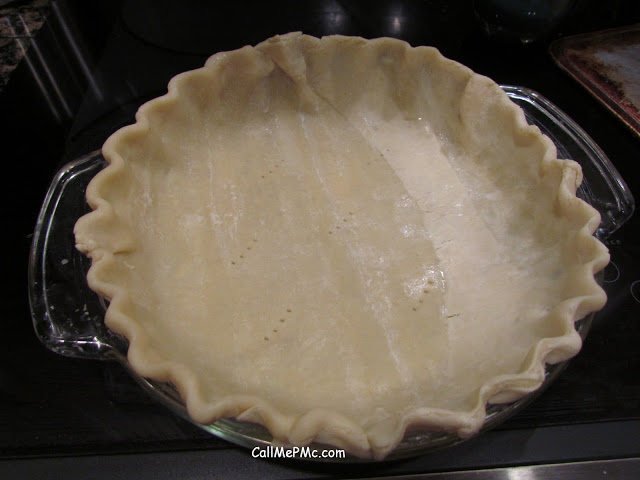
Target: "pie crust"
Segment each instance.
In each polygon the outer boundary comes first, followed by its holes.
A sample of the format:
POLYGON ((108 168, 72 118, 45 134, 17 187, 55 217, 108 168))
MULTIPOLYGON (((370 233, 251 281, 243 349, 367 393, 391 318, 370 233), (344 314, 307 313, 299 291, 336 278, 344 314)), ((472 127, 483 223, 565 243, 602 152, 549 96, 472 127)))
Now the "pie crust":
POLYGON ((129 340, 128 361, 139 375, 175 384, 195 422, 206 423, 229 417, 265 425, 278 443, 301 446, 314 442, 325 443, 362 457, 383 458, 398 444, 407 429, 446 430, 468 438, 482 427, 487 403, 510 403, 542 385, 546 364, 567 360, 582 346, 573 322, 604 306, 606 295, 593 278, 609 262, 607 248, 592 236, 600 221, 599 213, 575 195, 583 176, 577 162, 557 159, 554 144, 526 121, 523 113, 494 82, 441 55, 434 47, 411 47, 400 40, 333 36, 320 39, 292 32, 240 50, 212 55, 204 67, 172 78, 167 94, 140 107, 135 124, 121 129, 105 142, 102 153, 110 164, 91 181, 86 196, 93 211, 78 220, 75 229, 77 248, 93 259, 87 283, 110 303, 104 322, 129 340))

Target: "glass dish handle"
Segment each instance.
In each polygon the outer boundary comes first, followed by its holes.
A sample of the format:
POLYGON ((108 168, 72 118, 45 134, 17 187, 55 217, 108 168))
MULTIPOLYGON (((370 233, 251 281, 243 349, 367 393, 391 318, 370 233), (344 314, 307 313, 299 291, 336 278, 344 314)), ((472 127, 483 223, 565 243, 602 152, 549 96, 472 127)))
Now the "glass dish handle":
POLYGON ((91 261, 76 250, 73 228, 77 219, 90 211, 85 199, 85 190, 90 179, 107 164, 98 150, 68 164, 60 170, 52 182, 37 220, 29 260, 29 299, 33 324, 38 338, 48 349, 66 356, 97 359, 117 359, 127 350, 126 340, 108 330, 103 321, 106 310, 106 303, 86 285, 86 273, 91 261))

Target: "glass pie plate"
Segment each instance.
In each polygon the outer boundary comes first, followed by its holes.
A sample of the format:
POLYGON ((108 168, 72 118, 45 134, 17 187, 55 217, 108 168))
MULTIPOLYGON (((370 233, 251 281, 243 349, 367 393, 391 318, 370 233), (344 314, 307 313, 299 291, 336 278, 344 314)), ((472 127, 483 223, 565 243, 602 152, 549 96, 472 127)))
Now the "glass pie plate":
MULTIPOLYGON (((149 394, 176 414, 191 421, 178 393, 172 385, 140 377, 130 368, 126 357, 128 345, 127 340, 107 329, 102 321, 108 304, 87 286, 86 274, 91 262, 75 249, 73 230, 76 220, 90 210, 85 200, 85 190, 88 183, 107 163, 97 150, 68 164, 53 179, 36 224, 29 264, 29 291, 30 305, 35 331, 40 340, 49 350, 65 356, 116 361, 122 364, 132 376, 149 394)), ((547 100, 535 92, 521 87, 501 86, 510 98, 522 107, 529 123, 536 125, 556 143, 559 158, 572 158, 582 165, 585 179, 577 194, 601 212, 602 222, 595 234, 603 242, 633 214, 634 201, 624 181, 603 152, 577 124, 547 100)), ((268 431, 259 425, 224 419, 207 425, 195 424, 216 436, 249 448, 275 446, 268 431)), ((418 455, 430 450, 453 445, 462 441, 457 435, 445 432, 417 431, 408 433, 386 460, 418 455)), ((567 362, 553 365, 547 365, 546 378, 541 388, 513 403, 487 406, 487 415, 481 432, 502 422, 535 398, 560 374, 567 362)), ((575 324, 584 339, 590 326, 593 314, 575 324)), ((310 445, 320 459, 324 445, 310 445)), ((346 461, 362 461, 348 455, 346 461)))

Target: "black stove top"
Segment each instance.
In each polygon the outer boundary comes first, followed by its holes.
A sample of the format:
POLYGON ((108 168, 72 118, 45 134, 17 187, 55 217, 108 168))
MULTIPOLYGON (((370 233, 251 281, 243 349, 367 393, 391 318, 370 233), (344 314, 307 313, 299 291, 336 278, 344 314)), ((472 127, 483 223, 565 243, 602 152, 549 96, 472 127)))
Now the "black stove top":
MULTIPOLYGON (((27 299, 27 258, 36 217, 53 174, 65 163, 98 148, 115 129, 132 122, 138 105, 163 93, 171 76, 202 65, 209 54, 258 42, 274 34, 298 30, 317 36, 337 33, 369 37, 396 36, 416 45, 435 45, 447 56, 503 84, 522 85, 542 93, 581 125, 604 150, 628 184, 635 198, 640 198, 640 178, 635 174, 640 140, 554 65, 548 53, 549 38, 527 45, 485 36, 468 1, 413 2, 315 1, 231 2, 207 6, 194 0, 162 1, 77 2, 51 1, 47 22, 35 40, 30 62, 22 62, 0 96, 3 160, 9 167, 8 183, 2 191, 10 248, 6 253, 3 313, 4 334, 0 338, 0 471, 26 478, 86 477, 97 478, 119 476, 142 478, 172 478, 179 474, 292 478, 334 475, 375 476, 635 457, 640 457, 640 223, 635 215, 608 240, 612 261, 605 271, 604 284, 610 301, 595 317, 582 351, 549 389, 524 410, 494 430, 461 445, 413 459, 378 465, 342 466, 253 460, 249 452, 205 433, 153 402, 117 363, 58 357, 39 344, 32 328, 27 299)), ((574 16, 564 22, 561 33, 578 33, 640 21, 640 10, 630 2, 615 2, 616 8, 604 8, 594 1, 578 1, 574 16)))

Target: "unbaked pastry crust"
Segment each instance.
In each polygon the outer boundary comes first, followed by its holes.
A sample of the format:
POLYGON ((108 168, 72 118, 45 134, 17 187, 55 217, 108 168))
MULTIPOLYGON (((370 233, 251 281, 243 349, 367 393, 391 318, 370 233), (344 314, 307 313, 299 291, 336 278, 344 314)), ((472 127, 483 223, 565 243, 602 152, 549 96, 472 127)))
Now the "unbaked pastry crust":
POLYGON ((135 124, 119 130, 104 144, 103 153, 109 164, 89 185, 86 198, 94 211, 78 220, 75 230, 77 248, 93 259, 87 283, 110 302, 105 321, 108 327, 129 339, 128 361, 139 375, 175 384, 194 420, 205 424, 227 416, 267 426, 276 441, 294 445, 323 442, 363 457, 384 458, 401 440, 407 427, 446 430, 467 438, 483 426, 486 403, 510 402, 539 387, 544 378, 544 365, 571 358, 582 346, 573 322, 602 307, 607 299, 593 276, 608 263, 608 250, 592 236, 600 221, 598 213, 574 194, 583 177, 578 163, 557 159, 555 148, 492 81, 426 47, 413 48, 398 40, 333 36, 320 39, 296 33, 271 38, 260 45, 213 55, 203 68, 172 78, 167 94, 140 107, 135 124))

